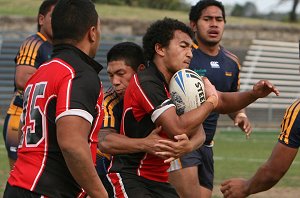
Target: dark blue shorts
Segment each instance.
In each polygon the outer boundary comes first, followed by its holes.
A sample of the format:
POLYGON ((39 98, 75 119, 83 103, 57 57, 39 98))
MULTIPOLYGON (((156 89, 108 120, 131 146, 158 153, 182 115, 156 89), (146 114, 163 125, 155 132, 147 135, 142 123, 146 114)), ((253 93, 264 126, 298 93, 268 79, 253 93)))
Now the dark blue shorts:
POLYGON ((171 163, 171 167, 170 167, 169 171, 177 170, 183 168, 191 167, 196 166, 198 167, 198 176, 200 185, 211 190, 213 189, 214 169, 213 150, 211 146, 208 146, 204 145, 192 152, 171 163))
POLYGON ((19 144, 18 137, 18 132, 20 120, 20 116, 18 115, 13 115, 7 114, 7 116, 6 116, 3 128, 3 135, 6 148, 8 155, 9 158, 15 160, 17 159, 17 149, 19 144))

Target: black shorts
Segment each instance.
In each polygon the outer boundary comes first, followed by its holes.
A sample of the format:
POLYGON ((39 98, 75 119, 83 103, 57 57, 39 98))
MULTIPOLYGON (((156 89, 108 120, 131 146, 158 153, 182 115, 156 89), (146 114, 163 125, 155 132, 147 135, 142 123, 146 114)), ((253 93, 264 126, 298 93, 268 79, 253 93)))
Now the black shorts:
POLYGON ((107 168, 109 167, 110 161, 105 157, 97 155, 96 166, 96 168, 98 175, 100 178, 108 194, 108 196, 109 198, 113 198, 114 192, 113 194, 113 189, 111 185, 111 184, 107 178, 107 168))
POLYGON ((26 189, 15 186, 12 186, 7 182, 3 197, 4 198, 46 198, 48 197, 38 194, 37 194, 33 192, 26 189))
POLYGON ((181 168, 185 168, 195 166, 199 167, 198 168, 198 176, 200 185, 211 190, 213 189, 214 169, 213 151, 212 147, 204 145, 192 152, 181 157, 180 160, 175 160, 175 161, 171 163, 171 167, 169 171, 172 171, 177 170, 181 168))
POLYGON ((115 197, 120 198, 118 197, 139 198, 179 198, 178 194, 177 193, 173 187, 168 183, 154 181, 143 178, 143 177, 131 174, 123 173, 110 173, 109 172, 108 177, 113 186, 115 194, 115 197))

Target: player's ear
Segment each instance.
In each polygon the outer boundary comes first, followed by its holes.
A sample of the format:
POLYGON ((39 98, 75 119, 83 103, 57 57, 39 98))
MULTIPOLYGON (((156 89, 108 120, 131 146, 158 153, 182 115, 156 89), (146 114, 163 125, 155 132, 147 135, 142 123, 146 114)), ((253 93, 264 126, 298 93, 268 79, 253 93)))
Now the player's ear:
POLYGON ((39 26, 42 26, 44 23, 45 16, 41 14, 39 14, 38 17, 38 22, 39 26))
POLYGON ((95 26, 91 26, 93 27, 90 27, 88 33, 88 37, 91 42, 95 42, 97 39, 97 28, 95 26))
POLYGON ((154 49, 155 47, 155 51, 158 55, 163 56, 165 55, 165 50, 164 46, 163 48, 161 44, 157 43, 156 42, 154 49))
POLYGON ((192 21, 190 21, 190 26, 194 33, 195 32, 197 31, 196 25, 196 22, 192 21))
POLYGON ((140 64, 137 69, 137 71, 141 71, 145 69, 146 68, 144 64, 140 64))

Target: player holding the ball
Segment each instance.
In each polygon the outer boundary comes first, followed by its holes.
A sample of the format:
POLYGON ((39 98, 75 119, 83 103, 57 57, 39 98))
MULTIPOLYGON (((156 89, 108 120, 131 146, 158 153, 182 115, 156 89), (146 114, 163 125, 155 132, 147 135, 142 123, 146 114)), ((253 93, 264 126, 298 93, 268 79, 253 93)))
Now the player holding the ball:
MULTIPOLYGON (((202 105, 192 110, 181 115, 177 115, 175 105, 171 102, 170 95, 168 88, 170 80, 175 73, 181 69, 188 68, 192 57, 192 42, 193 33, 190 28, 180 21, 168 18, 157 21, 150 26, 143 38, 143 46, 146 57, 149 62, 149 66, 144 70, 134 75, 129 84, 124 97, 124 106, 120 133, 129 137, 142 138, 148 135, 152 130, 158 126, 162 126, 162 131, 159 135, 172 139, 176 135, 185 133, 190 137, 197 137, 198 142, 195 146, 195 149, 202 145, 205 140, 205 134, 203 130, 202 124, 211 111, 216 110, 222 113, 233 112, 243 108, 253 102, 257 99, 268 95, 272 92, 278 95, 278 91, 273 85, 267 81, 259 81, 253 88, 253 90, 245 92, 223 93, 217 91, 207 78, 203 78, 206 100, 202 105)), ((169 164, 157 156, 141 152, 140 153, 113 155, 111 164, 108 175, 109 178, 114 187, 116 197, 133 197, 137 198, 152 197, 169 197, 167 198, 180 197, 168 182, 168 175, 167 171, 169 164)))

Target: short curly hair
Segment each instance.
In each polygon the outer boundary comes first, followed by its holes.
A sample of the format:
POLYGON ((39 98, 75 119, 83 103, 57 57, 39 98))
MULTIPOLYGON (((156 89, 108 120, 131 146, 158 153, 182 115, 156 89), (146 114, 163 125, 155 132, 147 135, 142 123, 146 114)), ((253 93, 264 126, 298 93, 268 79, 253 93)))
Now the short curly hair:
POLYGON ((189 20, 193 22, 197 22, 201 15, 202 15, 202 11, 206 8, 210 6, 216 6, 221 9, 222 13, 222 17, 223 17, 225 24, 226 22, 226 17, 224 5, 223 6, 222 2, 214 0, 200 0, 197 4, 191 7, 189 15, 189 20))
POLYGON ((185 24, 175 19, 167 18, 167 17, 162 20, 159 20, 150 25, 150 26, 147 30, 143 38, 143 45, 145 57, 147 61, 152 61, 154 57, 155 53, 155 44, 159 43, 163 47, 167 47, 174 36, 174 31, 179 30, 187 34, 192 38, 193 38, 193 33, 190 27, 189 27, 185 24))

